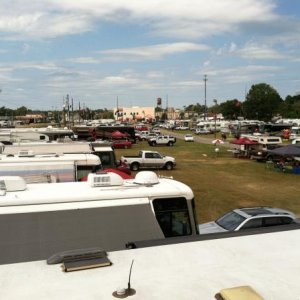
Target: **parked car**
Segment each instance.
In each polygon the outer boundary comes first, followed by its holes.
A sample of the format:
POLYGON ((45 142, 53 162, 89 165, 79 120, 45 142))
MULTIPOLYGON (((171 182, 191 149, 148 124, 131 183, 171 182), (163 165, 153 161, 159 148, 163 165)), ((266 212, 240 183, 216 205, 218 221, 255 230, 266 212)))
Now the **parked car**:
POLYGON ((200 234, 217 233, 231 231, 236 231, 248 229, 260 228, 279 225, 284 225, 292 223, 295 223, 296 217, 291 211, 285 210, 277 208, 265 207, 254 207, 250 208, 245 208, 235 209, 227 213, 219 218, 215 221, 204 223, 199 225, 199 230, 200 234))
POLYGON ((132 147, 132 143, 130 141, 126 140, 116 140, 114 141, 113 141, 111 146, 112 146, 113 149, 125 149, 130 148, 132 147))
POLYGON ((194 138, 192 134, 186 134, 184 137, 185 142, 194 142, 194 138))
POLYGON ((197 128, 199 129, 196 129, 195 134, 199 135, 202 134, 206 135, 211 133, 209 130, 201 128, 197 128))

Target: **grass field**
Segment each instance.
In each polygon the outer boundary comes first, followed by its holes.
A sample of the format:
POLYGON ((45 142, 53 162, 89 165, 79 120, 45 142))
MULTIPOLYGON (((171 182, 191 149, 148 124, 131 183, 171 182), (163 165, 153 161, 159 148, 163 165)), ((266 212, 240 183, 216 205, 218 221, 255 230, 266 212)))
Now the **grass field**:
POLYGON ((176 158, 177 165, 175 169, 171 171, 160 170, 155 173, 167 176, 172 176, 177 180, 183 182, 192 188, 195 195, 198 222, 201 223, 212 220, 216 218, 225 212, 234 208, 245 206, 271 206, 283 208, 293 211, 300 216, 300 175, 278 172, 271 168, 267 168, 265 163, 260 163, 250 160, 233 158, 231 153, 225 148, 220 147, 219 153, 215 154, 213 145, 209 145, 197 143, 187 143, 178 139, 174 147, 150 147, 147 142, 141 142, 133 146, 133 149, 119 149, 115 151, 118 159, 123 155, 136 155, 139 150, 151 149, 176 158))

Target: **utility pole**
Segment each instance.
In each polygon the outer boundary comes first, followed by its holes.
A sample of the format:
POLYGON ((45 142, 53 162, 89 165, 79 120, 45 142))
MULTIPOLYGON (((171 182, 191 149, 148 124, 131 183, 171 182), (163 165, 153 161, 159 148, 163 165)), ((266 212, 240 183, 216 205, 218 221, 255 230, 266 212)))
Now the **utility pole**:
POLYGON ((207 110, 207 100, 206 95, 207 97, 206 88, 206 83, 208 79, 207 80, 207 76, 205 73, 204 78, 204 93, 205 105, 204 116, 204 120, 206 120, 207 110))
POLYGON ((74 113, 73 102, 73 98, 71 99, 71 103, 72 117, 72 126, 74 126, 74 113))
POLYGON ((65 112, 66 104, 64 97, 63 100, 63 126, 66 127, 66 116, 65 112))
POLYGON ((67 109, 68 123, 67 121, 68 126, 66 127, 70 128, 70 107, 69 98, 69 94, 66 95, 66 101, 67 109))
POLYGON ((216 140, 217 131, 216 128, 217 114, 216 108, 217 104, 217 100, 215 98, 213 101, 215 104, 215 112, 214 116, 215 126, 214 135, 216 140))

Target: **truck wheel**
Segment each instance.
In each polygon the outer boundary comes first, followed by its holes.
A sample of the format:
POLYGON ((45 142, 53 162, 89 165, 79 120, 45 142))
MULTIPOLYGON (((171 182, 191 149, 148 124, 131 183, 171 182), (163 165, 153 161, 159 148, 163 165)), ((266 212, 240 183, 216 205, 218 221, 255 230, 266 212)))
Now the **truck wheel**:
POLYGON ((156 142, 152 142, 151 145, 152 146, 156 146, 156 142))
POLYGON ((131 164, 131 170, 134 171, 138 171, 139 169, 139 164, 138 163, 135 163, 131 164))
POLYGON ((173 146, 173 142, 168 142, 168 146, 173 146))
POLYGON ((173 168, 173 164, 170 162, 168 162, 168 164, 167 162, 165 166, 166 170, 172 170, 173 168))

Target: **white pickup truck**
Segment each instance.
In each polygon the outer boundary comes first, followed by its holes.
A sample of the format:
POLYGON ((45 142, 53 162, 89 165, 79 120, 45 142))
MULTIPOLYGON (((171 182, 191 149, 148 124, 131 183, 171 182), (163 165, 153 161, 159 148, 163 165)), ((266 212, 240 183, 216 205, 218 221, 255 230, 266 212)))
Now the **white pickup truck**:
POLYGON ((172 146, 175 144, 176 140, 176 138, 172 136, 166 135, 159 135, 159 136, 152 138, 148 139, 148 144, 151 146, 161 145, 172 146))
POLYGON ((121 159, 121 163, 125 163, 129 166, 131 170, 136 171, 143 168, 150 169, 160 169, 164 168, 167 170, 171 170, 175 167, 176 163, 175 158, 167 156, 163 156, 163 155, 156 151, 152 151, 140 150, 138 156, 122 156, 121 159))

